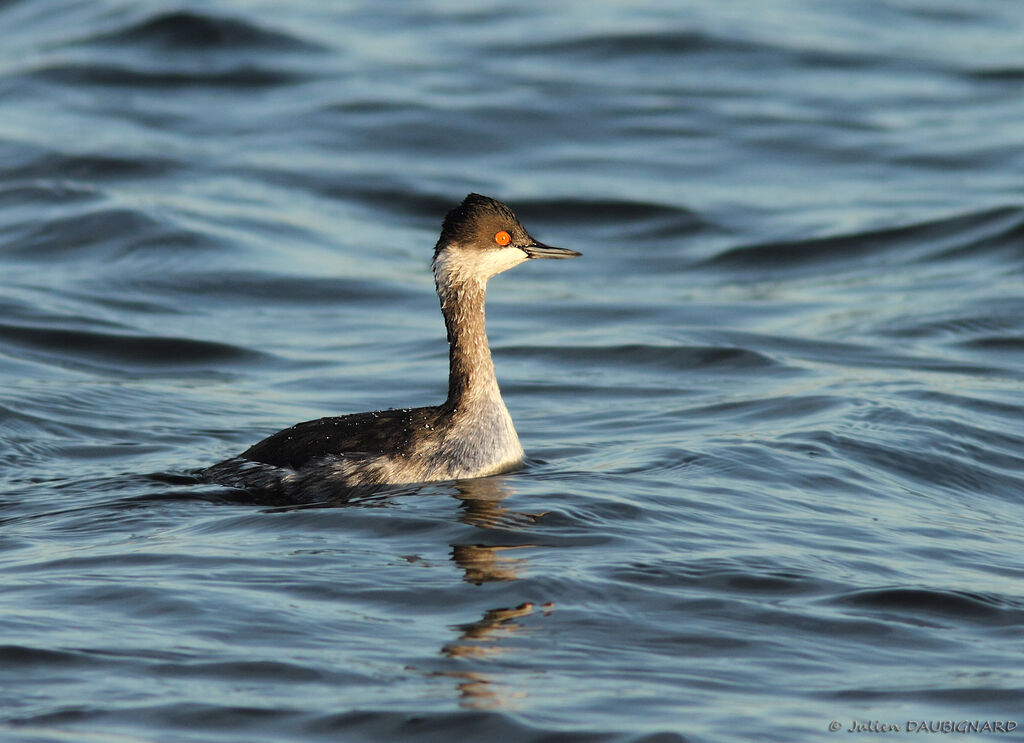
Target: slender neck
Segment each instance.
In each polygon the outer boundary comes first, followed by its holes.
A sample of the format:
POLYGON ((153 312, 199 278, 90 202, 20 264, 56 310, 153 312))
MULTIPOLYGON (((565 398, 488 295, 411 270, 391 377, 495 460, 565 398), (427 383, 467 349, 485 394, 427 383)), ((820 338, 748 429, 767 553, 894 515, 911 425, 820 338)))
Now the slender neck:
POLYGON ((441 270, 435 272, 436 284, 446 327, 449 345, 449 388, 447 404, 458 409, 478 401, 500 396, 485 329, 485 309, 486 279, 478 277, 467 277, 455 271, 450 272, 441 270))

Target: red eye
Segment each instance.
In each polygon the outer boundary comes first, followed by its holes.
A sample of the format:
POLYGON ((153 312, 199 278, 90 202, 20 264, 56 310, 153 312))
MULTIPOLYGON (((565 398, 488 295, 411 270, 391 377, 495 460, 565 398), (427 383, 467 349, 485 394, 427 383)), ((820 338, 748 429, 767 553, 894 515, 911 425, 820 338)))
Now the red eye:
POLYGON ((494 242, 501 246, 505 246, 509 244, 512 239, 510 234, 506 231, 503 230, 498 232, 494 236, 494 242))

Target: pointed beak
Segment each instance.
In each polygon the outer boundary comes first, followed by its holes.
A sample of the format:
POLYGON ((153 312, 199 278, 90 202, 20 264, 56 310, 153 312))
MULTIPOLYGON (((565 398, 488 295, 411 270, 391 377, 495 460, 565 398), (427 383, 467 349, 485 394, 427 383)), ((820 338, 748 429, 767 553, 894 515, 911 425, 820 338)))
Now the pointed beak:
POLYGON ((549 246, 535 240, 529 245, 520 247, 527 255, 531 259, 565 259, 577 257, 583 254, 573 250, 549 246))

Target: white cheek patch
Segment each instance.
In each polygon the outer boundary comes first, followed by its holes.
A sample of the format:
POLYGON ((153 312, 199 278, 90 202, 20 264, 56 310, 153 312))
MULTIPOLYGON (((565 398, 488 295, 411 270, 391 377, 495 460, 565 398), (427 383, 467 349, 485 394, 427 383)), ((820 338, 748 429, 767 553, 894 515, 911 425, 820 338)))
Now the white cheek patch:
POLYGON ((507 270, 527 260, 525 252, 515 247, 498 247, 487 249, 465 249, 451 245, 440 253, 435 263, 437 269, 446 274, 464 279, 479 278, 488 278, 507 270))

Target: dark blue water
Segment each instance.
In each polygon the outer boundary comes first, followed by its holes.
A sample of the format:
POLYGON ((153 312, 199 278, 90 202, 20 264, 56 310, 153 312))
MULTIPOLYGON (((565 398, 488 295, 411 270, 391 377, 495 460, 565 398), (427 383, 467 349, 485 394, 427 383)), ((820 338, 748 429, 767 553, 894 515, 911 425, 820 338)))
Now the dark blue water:
MULTIPOLYGON (((0 738, 17 742, 112 741, 781 741, 847 739, 853 722, 906 725, 908 721, 1024 721, 1024 4, 989 0, 868 0, 856 3, 540 2, 328 3, 8 0, 0 8, 0 738), (187 476, 298 420, 384 407, 435 404, 445 396, 447 350, 428 265, 441 217, 470 190, 506 200, 540 240, 585 252, 579 261, 530 263, 491 282, 488 324, 501 386, 530 459, 523 471, 481 480, 396 489, 341 507, 271 507, 187 476)), ((958 740, 1012 739, 1017 733, 957 735, 958 740)))

